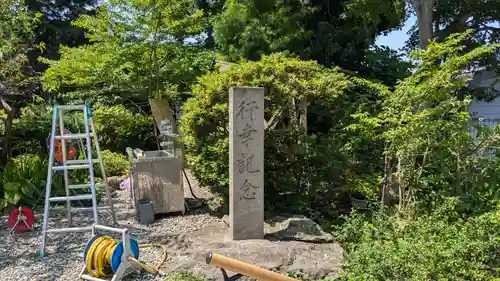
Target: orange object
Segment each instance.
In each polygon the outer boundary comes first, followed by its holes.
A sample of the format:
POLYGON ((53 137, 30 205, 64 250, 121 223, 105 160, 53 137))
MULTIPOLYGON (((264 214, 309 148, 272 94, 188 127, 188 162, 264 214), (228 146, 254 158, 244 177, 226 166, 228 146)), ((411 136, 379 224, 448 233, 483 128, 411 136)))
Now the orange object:
POLYGON ((207 264, 212 264, 218 267, 232 272, 241 274, 262 281, 300 281, 290 277, 274 272, 268 270, 260 267, 237 260, 221 255, 215 253, 209 252, 207 255, 206 260, 207 264))
MULTIPOLYGON (((55 143, 54 158, 56 162, 62 164, 63 162, 63 157, 62 152, 63 149, 62 144, 62 140, 57 140, 56 138, 55 143)), ((71 160, 75 158, 78 152, 78 150, 74 145, 73 147, 72 139, 66 139, 65 142, 66 142, 67 158, 66 160, 71 160)), ((72 133, 68 129, 64 129, 64 135, 68 135, 72 133)), ((49 133, 49 141, 51 136, 49 133)))

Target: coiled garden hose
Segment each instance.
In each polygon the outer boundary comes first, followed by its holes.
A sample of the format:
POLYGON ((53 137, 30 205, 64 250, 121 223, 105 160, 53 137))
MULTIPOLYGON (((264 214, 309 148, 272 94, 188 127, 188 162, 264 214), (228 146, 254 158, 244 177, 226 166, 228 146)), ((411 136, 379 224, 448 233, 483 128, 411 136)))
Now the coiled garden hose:
MULTIPOLYGON (((97 278, 104 277, 109 277, 113 275, 121 261, 121 255, 123 252, 123 242, 114 239, 110 236, 98 236, 91 239, 84 252, 84 260, 87 272, 92 276, 97 278), (116 251, 120 246, 121 248, 116 251)), ((157 247, 162 248, 163 252, 162 258, 158 264, 154 267, 151 267, 143 264, 143 269, 153 268, 147 271, 154 274, 159 272, 159 268, 167 261, 167 252, 165 246, 157 244, 143 244, 138 246, 140 248, 157 247)), ((135 259, 139 256, 137 251, 136 256, 133 260, 140 265, 140 262, 135 259)))

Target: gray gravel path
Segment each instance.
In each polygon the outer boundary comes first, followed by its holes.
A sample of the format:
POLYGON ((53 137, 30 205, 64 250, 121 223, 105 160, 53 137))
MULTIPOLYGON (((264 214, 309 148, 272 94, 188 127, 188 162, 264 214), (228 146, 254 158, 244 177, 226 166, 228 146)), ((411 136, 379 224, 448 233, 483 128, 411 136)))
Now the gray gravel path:
MULTIPOLYGON (((35 227, 32 232, 12 236, 8 235, 7 216, 0 216, 0 275, 4 281, 79 280, 78 276, 83 266, 83 250, 85 243, 90 237, 90 233, 50 234, 47 249, 48 255, 42 260, 39 256, 41 222, 43 218, 41 214, 37 213, 35 227)), ((213 225, 225 225, 220 218, 210 215, 203 209, 192 210, 184 216, 172 216, 159 219, 150 225, 142 225, 135 219, 134 210, 128 207, 127 202, 128 194, 124 191, 116 191, 115 195, 119 202, 116 206, 118 211, 117 218, 120 225, 129 229, 134 238, 141 244, 148 243, 161 243, 166 244, 172 252, 181 251, 190 245, 190 238, 183 234, 195 232, 213 225)), ((140 259, 155 265, 161 257, 162 253, 160 249, 154 248, 145 248, 140 251, 140 259)), ((194 192, 197 197, 207 199, 212 196, 208 190, 199 187, 191 174, 187 171, 194 192)), ((73 220, 75 224, 91 224, 91 213, 78 216, 74 215, 73 220)), ((63 212, 51 218, 51 225, 65 223, 65 213, 63 212)), ((127 280, 154 280, 149 274, 131 275, 127 280)), ((111 225, 111 216, 105 212, 101 217, 102 223, 111 225)), ((192 198, 187 184, 185 184, 185 198, 192 198)), ((167 263, 173 261, 168 258, 167 263)))

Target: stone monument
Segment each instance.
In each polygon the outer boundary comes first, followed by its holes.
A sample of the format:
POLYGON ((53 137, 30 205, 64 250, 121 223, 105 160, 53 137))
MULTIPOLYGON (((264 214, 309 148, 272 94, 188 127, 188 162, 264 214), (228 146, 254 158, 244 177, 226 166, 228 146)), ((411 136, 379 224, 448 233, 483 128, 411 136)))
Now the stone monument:
POLYGON ((242 87, 232 87, 229 92, 229 173, 230 217, 230 232, 232 240, 259 239, 264 238, 264 157, 264 88, 242 87))

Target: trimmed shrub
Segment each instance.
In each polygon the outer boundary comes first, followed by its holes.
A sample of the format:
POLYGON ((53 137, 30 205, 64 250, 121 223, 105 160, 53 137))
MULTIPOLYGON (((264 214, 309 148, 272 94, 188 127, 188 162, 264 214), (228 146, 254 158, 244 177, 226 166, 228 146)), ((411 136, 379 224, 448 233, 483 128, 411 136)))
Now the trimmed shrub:
POLYGON ((193 88, 193 96, 184 104, 180 130, 182 134, 188 163, 201 184, 207 186, 227 199, 228 195, 228 92, 230 87, 237 86, 265 87, 265 119, 275 121, 265 129, 265 203, 268 211, 284 211, 290 209, 304 213, 326 213, 332 210, 330 201, 338 195, 339 187, 345 186, 345 170, 349 165, 352 154, 364 145, 357 144, 349 145, 350 132, 343 130, 351 119, 350 114, 360 111, 372 112, 376 109, 380 91, 375 85, 363 80, 349 78, 335 69, 325 68, 312 61, 304 61, 281 54, 275 54, 268 56, 264 56, 261 61, 242 63, 223 73, 211 73, 199 78, 199 84, 193 88), (305 99, 308 105, 306 113, 295 105, 305 99), (307 129, 299 121, 302 114, 307 114, 307 129))
POLYGON ((101 149, 108 149, 113 152, 124 153, 127 147, 140 148, 144 150, 157 149, 154 133, 154 127, 152 117, 134 113, 121 105, 107 107, 98 107, 94 109, 95 126, 98 133, 101 149))
POLYGON ((129 170, 129 161, 126 156, 123 155, 118 153, 112 152, 108 150, 105 150, 101 152, 102 156, 107 175, 108 177, 110 176, 127 175, 129 170))

